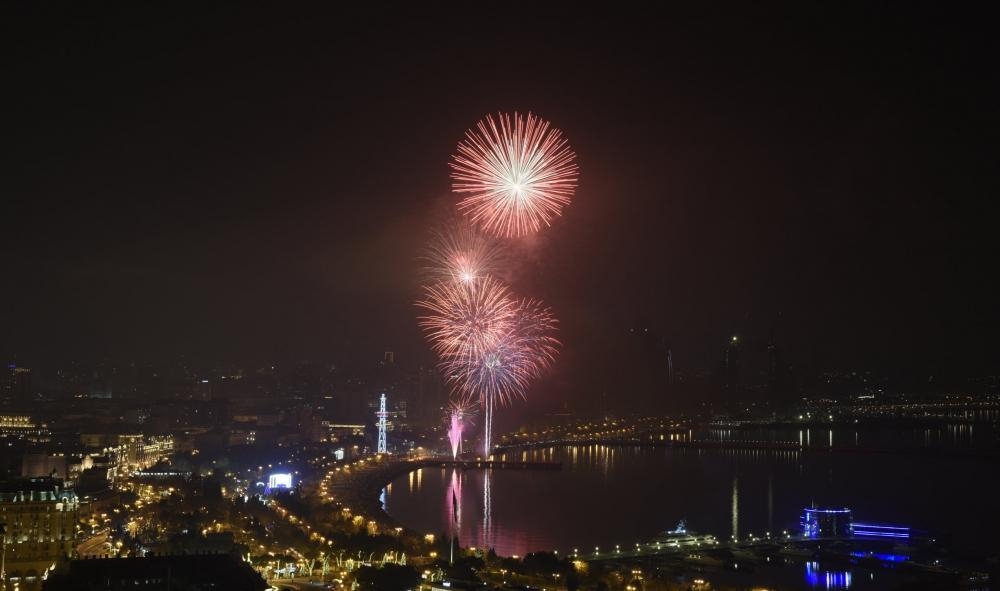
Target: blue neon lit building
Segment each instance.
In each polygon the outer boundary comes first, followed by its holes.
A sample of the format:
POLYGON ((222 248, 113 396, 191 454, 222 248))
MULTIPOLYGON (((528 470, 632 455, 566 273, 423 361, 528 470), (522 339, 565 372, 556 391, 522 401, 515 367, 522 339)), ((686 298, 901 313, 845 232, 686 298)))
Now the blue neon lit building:
POLYGON ((907 527, 873 524, 853 522, 851 526, 851 535, 856 537, 879 538, 898 539, 902 540, 911 538, 911 529, 907 527))
POLYGON ((814 508, 805 508, 801 519, 802 535, 808 538, 848 537, 852 535, 851 531, 852 525, 852 513, 850 509, 824 509, 814 508))
POLYGON ((857 522, 853 521, 851 510, 847 508, 837 509, 812 507, 804 509, 800 523, 803 537, 810 538, 832 538, 847 537, 894 540, 908 540, 915 536, 910 527, 857 522))

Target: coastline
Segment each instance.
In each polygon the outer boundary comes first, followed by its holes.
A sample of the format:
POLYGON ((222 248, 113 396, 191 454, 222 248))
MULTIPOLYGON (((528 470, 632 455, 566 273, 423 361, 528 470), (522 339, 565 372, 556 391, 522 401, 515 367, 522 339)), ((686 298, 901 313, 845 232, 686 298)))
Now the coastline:
POLYGON ((334 493, 337 503, 350 509, 352 513, 363 516, 367 519, 375 522, 380 530, 390 530, 400 527, 409 532, 405 526, 387 513, 380 499, 380 493, 392 480, 422 466, 408 460, 390 460, 352 471, 337 484, 334 493))

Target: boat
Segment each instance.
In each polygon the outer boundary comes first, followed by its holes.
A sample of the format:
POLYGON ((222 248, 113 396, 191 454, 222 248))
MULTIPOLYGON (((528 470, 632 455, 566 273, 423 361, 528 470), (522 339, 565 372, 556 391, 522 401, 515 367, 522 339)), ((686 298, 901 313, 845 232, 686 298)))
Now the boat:
POLYGON ((681 519, 678 523, 675 529, 662 532, 653 539, 650 544, 659 546, 674 547, 678 548, 685 547, 707 545, 714 545, 718 543, 714 535, 708 534, 700 534, 687 529, 685 520, 681 519))

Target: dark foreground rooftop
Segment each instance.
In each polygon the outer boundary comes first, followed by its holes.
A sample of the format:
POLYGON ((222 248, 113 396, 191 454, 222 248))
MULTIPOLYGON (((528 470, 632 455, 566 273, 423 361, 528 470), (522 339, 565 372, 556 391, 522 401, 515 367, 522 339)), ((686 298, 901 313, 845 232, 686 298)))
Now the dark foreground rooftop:
POLYGON ((258 591, 268 588, 264 579, 246 563, 226 554, 207 554, 203 555, 175 555, 138 558, 122 558, 75 560, 62 563, 43 586, 43 591, 108 591, 122 589, 138 590, 189 591, 208 589, 221 589, 236 591, 258 591))

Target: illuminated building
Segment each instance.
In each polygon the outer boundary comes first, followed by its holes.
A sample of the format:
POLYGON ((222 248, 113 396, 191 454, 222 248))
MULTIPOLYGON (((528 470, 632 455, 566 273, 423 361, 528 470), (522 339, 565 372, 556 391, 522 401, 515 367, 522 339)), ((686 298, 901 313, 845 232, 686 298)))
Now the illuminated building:
POLYGON ((192 472, 188 470, 169 469, 152 471, 146 470, 138 470, 132 473, 131 477, 133 480, 152 481, 177 480, 190 480, 192 472))
POLYGON ((332 441, 341 437, 354 436, 364 436, 365 426, 364 424, 336 424, 325 421, 321 425, 328 430, 332 441))
POLYGON ((911 529, 907 527, 873 524, 869 524, 854 522, 851 525, 851 534, 856 537, 873 538, 904 539, 910 539, 911 535, 911 529))
POLYGON ((174 451, 173 436, 152 436, 131 434, 129 435, 118 435, 117 440, 117 446, 112 449, 118 467, 126 470, 145 469, 167 457, 174 451))
POLYGON ((847 537, 851 536, 852 513, 850 509, 830 509, 806 508, 801 519, 802 535, 809 538, 847 537))
POLYGON ((62 489, 56 481, 49 479, 14 480, 0 485, 0 520, 5 526, 3 537, 4 551, 2 568, 4 581, 7 589, 17 587, 23 589, 39 588, 42 580, 54 566, 57 560, 72 553, 74 545, 78 512, 78 499, 73 491, 62 489))
POLYGON ((900 526, 857 522, 853 520, 851 510, 846 508, 840 509, 830 509, 808 508, 804 510, 801 522, 802 536, 812 538, 847 537, 878 539, 901 540, 908 540, 916 536, 911 528, 900 526))
POLYGON ((30 416, 24 415, 0 415, 0 432, 5 433, 17 433, 38 428, 30 416))
POLYGON ((256 441, 256 430, 238 429, 236 430, 231 430, 228 434, 227 442, 229 447, 245 445, 253 445, 256 441))
POLYGON ((378 422, 378 434, 377 453, 382 454, 387 454, 387 418, 388 414, 386 408, 386 396, 384 392, 380 398, 380 403, 379 410, 377 414, 378 422))
POLYGON ((0 415, 0 437, 9 438, 21 439, 37 443, 44 443, 50 441, 51 435, 47 425, 38 423, 31 417, 27 415, 21 415, 10 414, 6 415, 0 415))

